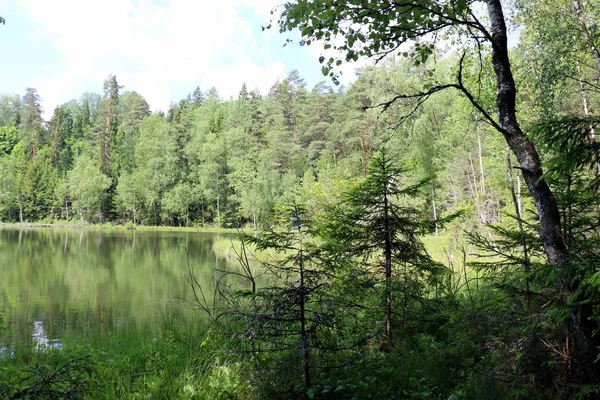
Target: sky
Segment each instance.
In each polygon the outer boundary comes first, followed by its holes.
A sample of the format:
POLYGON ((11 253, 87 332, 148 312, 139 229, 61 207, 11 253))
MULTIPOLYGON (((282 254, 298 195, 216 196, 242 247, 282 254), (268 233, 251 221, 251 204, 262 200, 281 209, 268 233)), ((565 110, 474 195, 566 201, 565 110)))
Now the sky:
MULTIPOLYGON (((293 68, 298 70, 310 89, 318 82, 324 80, 333 86, 330 80, 322 76, 318 60, 321 50, 318 45, 304 47, 294 44, 285 45, 287 37, 298 42, 299 35, 294 32, 282 36, 276 28, 264 31, 260 27, 267 25, 271 16, 270 11, 281 1, 275 0, 0 0, 0 15, 6 19, 6 25, 0 25, 0 93, 24 94, 26 87, 37 88, 47 119, 57 105, 79 97, 85 92, 102 92, 103 83, 109 74, 115 75, 123 91, 136 91, 145 97, 153 111, 166 111, 171 103, 179 101, 198 86, 205 91, 215 86, 222 99, 235 98, 244 82, 250 90, 257 89, 265 95, 277 79, 283 79, 293 68)), ((344 65, 342 83, 347 83, 353 79, 356 66, 344 65)))

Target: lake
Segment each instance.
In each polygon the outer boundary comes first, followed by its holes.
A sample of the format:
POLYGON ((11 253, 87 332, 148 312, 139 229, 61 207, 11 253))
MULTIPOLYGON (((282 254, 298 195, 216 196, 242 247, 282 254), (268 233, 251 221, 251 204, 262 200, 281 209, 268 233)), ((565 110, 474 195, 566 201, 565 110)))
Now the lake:
POLYGON ((211 286, 215 268, 225 270, 231 267, 227 261, 213 252, 213 240, 219 235, 208 233, 180 232, 87 230, 35 228, 17 229, 0 229, 0 310, 12 339, 30 339, 39 344, 59 346, 62 334, 81 335, 111 332, 123 327, 139 328, 158 323, 166 314, 175 312, 179 315, 194 315, 200 313, 184 300, 193 300, 193 293, 187 280, 189 264, 194 270, 197 278, 203 285, 211 286))

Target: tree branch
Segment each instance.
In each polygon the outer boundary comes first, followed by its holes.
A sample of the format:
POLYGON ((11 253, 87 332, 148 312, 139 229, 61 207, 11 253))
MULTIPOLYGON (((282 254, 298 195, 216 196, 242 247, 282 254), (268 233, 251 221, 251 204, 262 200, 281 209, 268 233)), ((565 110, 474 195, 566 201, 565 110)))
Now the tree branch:
POLYGON ((408 114, 403 115, 400 119, 397 125, 400 125, 415 113, 418 108, 434 94, 450 88, 456 89, 465 95, 470 102, 483 116, 485 121, 501 133, 504 133, 504 130, 475 98, 471 92, 465 87, 463 80, 463 65, 466 54, 466 50, 461 57, 459 64, 459 70, 457 76, 457 83, 452 83, 434 86, 426 91, 419 92, 411 94, 403 94, 397 95, 388 101, 372 106, 366 106, 362 109, 377 108, 381 108, 382 113, 389 109, 394 104, 402 100, 411 99, 416 99, 416 103, 408 114))

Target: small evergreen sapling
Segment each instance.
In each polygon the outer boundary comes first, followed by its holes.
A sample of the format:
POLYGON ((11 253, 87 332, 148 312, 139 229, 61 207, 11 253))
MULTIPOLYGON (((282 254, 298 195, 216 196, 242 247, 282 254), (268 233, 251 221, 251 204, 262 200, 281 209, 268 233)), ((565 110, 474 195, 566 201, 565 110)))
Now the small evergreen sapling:
POLYGON ((342 195, 341 203, 331 211, 329 222, 325 224, 324 233, 332 242, 337 242, 341 250, 358 261, 351 275, 364 286, 374 289, 381 298, 382 306, 385 310, 385 336, 388 346, 391 345, 395 315, 401 313, 401 324, 405 323, 409 316, 409 308, 418 303, 422 303, 428 295, 428 289, 434 286, 435 281, 448 271, 445 267, 431 259, 419 238, 419 234, 434 231, 436 223, 447 221, 434 221, 426 219, 423 212, 402 199, 415 197, 427 184, 429 180, 422 180, 412 185, 402 186, 401 178, 407 171, 396 166, 385 148, 374 155, 369 165, 369 172, 365 179, 361 181, 342 195))
MULTIPOLYGON (((252 353, 279 354, 293 371, 296 363, 288 360, 300 359, 303 393, 309 393, 312 384, 311 373, 315 364, 320 364, 320 359, 326 359, 331 352, 344 348, 341 331, 348 325, 341 321, 349 316, 344 312, 345 304, 336 297, 336 279, 331 255, 319 243, 306 209, 302 205, 292 202, 282 211, 279 228, 265 230, 258 236, 242 235, 243 244, 273 254, 268 260, 260 262, 263 275, 268 277, 269 285, 257 288, 251 278, 252 292, 233 292, 233 296, 243 296, 247 301, 235 300, 235 307, 229 313, 242 329, 237 335, 250 343, 252 353)), ((277 371, 280 377, 284 373, 283 369, 277 371)))

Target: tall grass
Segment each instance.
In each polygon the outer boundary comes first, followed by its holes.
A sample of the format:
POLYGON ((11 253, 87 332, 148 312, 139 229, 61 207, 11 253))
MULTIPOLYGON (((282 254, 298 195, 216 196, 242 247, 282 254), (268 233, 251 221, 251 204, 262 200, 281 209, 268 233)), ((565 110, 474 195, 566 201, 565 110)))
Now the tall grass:
POLYGON ((185 318, 175 309, 167 311, 157 319, 156 324, 144 327, 126 326, 112 332, 95 331, 84 336, 75 332, 66 333, 61 339, 62 345, 60 349, 39 350, 30 343, 10 343, 11 353, 0 359, 0 399, 30 398, 115 399, 221 399, 238 398, 240 393, 246 393, 249 399, 252 392, 241 371, 241 366, 236 357, 223 352, 225 338, 210 335, 208 325, 200 318, 185 318))

